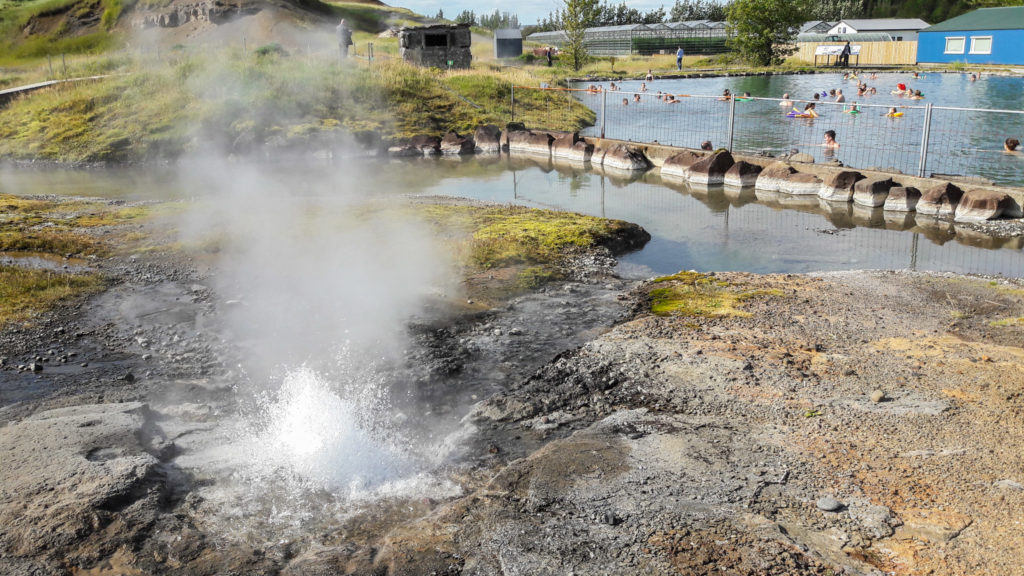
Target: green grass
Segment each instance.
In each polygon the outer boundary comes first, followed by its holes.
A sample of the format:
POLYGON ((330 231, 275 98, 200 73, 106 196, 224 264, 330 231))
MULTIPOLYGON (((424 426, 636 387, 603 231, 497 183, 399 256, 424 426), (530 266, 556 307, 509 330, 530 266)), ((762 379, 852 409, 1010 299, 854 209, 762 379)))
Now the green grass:
MULTIPOLYGON (((69 163, 141 161, 178 157, 196 149, 199 144, 227 154, 249 152, 270 139, 281 147, 329 145, 344 134, 354 134, 359 141, 392 140, 423 134, 440 135, 450 130, 469 134, 480 124, 504 125, 510 118, 508 95, 513 83, 526 78, 484 70, 448 72, 418 68, 399 61, 376 62, 372 67, 350 64, 343 67, 335 60, 288 56, 269 49, 260 55, 229 50, 220 54, 202 55, 171 52, 158 62, 121 57, 95 60, 94 66, 119 71, 115 77, 39 91, 0 110, 0 157, 52 160, 69 163)), ((557 129, 574 130, 593 122, 593 113, 582 104, 570 102, 563 93, 528 92, 517 98, 516 119, 540 126, 552 99, 572 112, 557 129)))
POLYGON ((649 290, 651 312, 659 316, 678 316, 716 318, 733 316, 740 317, 750 316, 749 312, 740 309, 741 304, 753 298, 769 296, 781 296, 783 292, 776 290, 745 290, 738 286, 719 280, 712 276, 693 271, 684 271, 674 275, 658 278, 653 281, 654 287, 649 290))
POLYGON ((69 274, 10 266, 0 265, 0 327, 12 321, 23 321, 38 313, 51 307, 63 299, 99 290, 104 283, 97 274, 69 274))
MULTIPOLYGON (((530 209, 516 206, 493 206, 483 207, 459 205, 428 205, 421 208, 420 215, 442 230, 460 230, 468 237, 469 245, 463 252, 466 264, 483 269, 517 265, 532 267, 556 264, 572 249, 592 247, 616 235, 626 223, 620 221, 604 219, 572 213, 530 209)), ((529 283, 529 278, 543 277, 546 273, 538 268, 528 269, 524 271, 523 281, 529 283)))

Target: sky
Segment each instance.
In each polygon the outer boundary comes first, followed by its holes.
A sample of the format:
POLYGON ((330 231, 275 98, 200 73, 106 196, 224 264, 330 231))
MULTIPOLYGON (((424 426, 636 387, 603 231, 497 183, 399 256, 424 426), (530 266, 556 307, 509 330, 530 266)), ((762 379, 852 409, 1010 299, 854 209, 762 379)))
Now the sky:
MULTIPOLYGON (((452 19, 464 10, 470 10, 477 14, 491 14, 496 9, 518 15, 521 25, 533 24, 559 9, 563 4, 561 0, 518 0, 514 2, 490 0, 383 0, 387 4, 398 7, 404 7, 426 16, 435 16, 441 8, 446 18, 452 19)), ((628 0, 624 2, 630 7, 645 12, 663 6, 668 13, 675 0, 628 0)), ((617 5, 622 1, 608 0, 610 4, 617 5)))

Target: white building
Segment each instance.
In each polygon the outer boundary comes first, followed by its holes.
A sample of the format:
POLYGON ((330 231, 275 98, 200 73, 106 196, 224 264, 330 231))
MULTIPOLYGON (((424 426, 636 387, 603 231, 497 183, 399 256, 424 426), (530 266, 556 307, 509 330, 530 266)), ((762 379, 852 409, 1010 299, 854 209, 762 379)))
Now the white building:
POLYGON ((833 35, 868 33, 888 33, 894 41, 916 41, 918 31, 927 28, 929 24, 920 19, 915 18, 911 19, 844 19, 830 28, 826 34, 833 35))

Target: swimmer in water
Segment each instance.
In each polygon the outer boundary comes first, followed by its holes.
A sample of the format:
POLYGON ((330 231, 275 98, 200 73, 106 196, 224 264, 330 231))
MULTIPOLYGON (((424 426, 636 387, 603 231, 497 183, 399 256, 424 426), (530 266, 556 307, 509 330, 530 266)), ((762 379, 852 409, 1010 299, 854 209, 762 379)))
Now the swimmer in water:
POLYGON ((793 106, 793 102, 790 98, 789 93, 784 93, 782 101, 780 101, 779 105, 788 108, 793 106))
POLYGON ((823 146, 827 149, 840 149, 840 144, 836 140, 836 135, 835 131, 830 129, 825 131, 824 136, 824 141, 823 146))
POLYGON ((889 118, 897 117, 898 112, 896 108, 895 107, 891 107, 887 113, 886 112, 885 117, 891 117, 889 118))
POLYGON ((635 94, 634 93, 633 98, 634 103, 639 103, 641 102, 641 98, 640 94, 635 94))
POLYGON ((1012 138, 1007 138, 1004 142, 1004 152, 1010 154, 1020 154, 1020 142, 1018 139, 1010 137, 1012 138))
POLYGON ((815 109, 816 106, 815 103, 808 103, 805 107, 803 114, 809 117, 814 118, 818 118, 819 116, 815 109))
POLYGON ((729 89, 724 89, 722 96, 718 99, 721 101, 728 101, 732 99, 732 97, 731 93, 729 89))

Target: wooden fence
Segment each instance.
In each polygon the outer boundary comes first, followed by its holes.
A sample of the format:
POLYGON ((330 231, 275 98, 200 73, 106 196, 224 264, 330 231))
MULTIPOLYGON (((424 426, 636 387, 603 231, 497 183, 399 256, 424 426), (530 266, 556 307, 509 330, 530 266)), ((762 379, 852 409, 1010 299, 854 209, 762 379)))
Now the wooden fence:
MULTIPOLYGON (((917 63, 917 41, 881 41, 879 42, 850 42, 860 46, 859 61, 856 55, 850 58, 850 66, 891 65, 912 65, 917 63)), ((845 42, 797 42, 798 50, 793 57, 800 60, 813 63, 815 59, 815 49, 819 46, 841 46, 845 42)), ((818 65, 825 65, 825 57, 818 56, 818 65)), ((835 63, 835 57, 831 57, 831 62, 835 63)))

